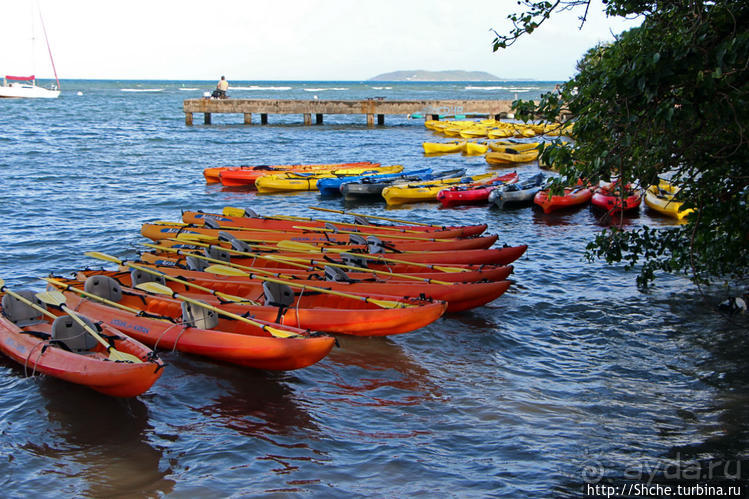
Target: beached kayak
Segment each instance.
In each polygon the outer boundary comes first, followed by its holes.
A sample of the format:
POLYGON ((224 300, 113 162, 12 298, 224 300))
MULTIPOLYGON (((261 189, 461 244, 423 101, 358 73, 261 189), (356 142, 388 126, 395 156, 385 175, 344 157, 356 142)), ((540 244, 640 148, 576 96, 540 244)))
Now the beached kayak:
POLYGON ((191 239, 209 241, 217 241, 221 234, 255 244, 274 245, 281 241, 291 241, 317 245, 338 246, 344 245, 351 249, 366 250, 369 245, 377 245, 388 251, 453 251, 489 248, 497 241, 498 235, 481 236, 466 238, 433 238, 426 235, 396 234, 398 235, 380 234, 371 237, 362 244, 352 243, 352 236, 361 237, 355 234, 344 234, 321 231, 272 231, 268 232, 249 228, 245 230, 213 229, 202 226, 151 224, 142 224, 141 234, 146 237, 155 241, 172 238, 191 239))
POLYGON ((635 188, 629 185, 625 186, 624 193, 618 182, 613 182, 597 187, 594 191, 591 201, 592 205, 600 209, 604 210, 611 215, 623 212, 630 212, 638 209, 641 203, 643 195, 642 189, 635 188))
MULTIPOLYGON (((293 287, 295 295, 313 292, 311 288, 318 288, 377 299, 386 298, 394 300, 411 300, 415 299, 441 301, 447 302, 447 312, 458 312, 484 305, 499 297, 508 289, 510 282, 506 281, 443 284, 394 282, 344 282, 295 279, 287 281, 296 286, 304 286, 309 288, 306 292, 293 287)), ((206 272, 191 271, 174 267, 153 267, 165 273, 173 273, 188 279, 192 283, 235 296, 256 300, 264 296, 263 277, 268 277, 257 273, 244 277, 219 275, 206 272)), ((184 285, 167 280, 165 284, 178 293, 191 292, 184 285)), ((119 279, 126 286, 130 285, 130 273, 125 272, 119 279)), ((100 274, 102 271, 82 271, 80 275, 90 276, 100 274)), ((436 313, 436 310, 430 309, 430 313, 436 313)), ((296 304, 295 300, 290 307, 296 304)))
POLYGON ((488 202, 489 195, 494 188, 501 185, 516 182, 518 177, 516 171, 509 174, 493 178, 491 181, 475 185, 470 184, 466 185, 460 185, 452 187, 439 191, 437 197, 443 208, 447 208, 461 205, 476 204, 484 204, 488 202))
MULTIPOLYGON (((125 310, 83 297, 73 291, 64 291, 69 306, 94 320, 117 326, 128 335, 145 344, 202 356, 248 367, 272 370, 291 370, 309 366, 324 358, 334 346, 335 340, 332 336, 317 334, 289 326, 257 321, 267 327, 261 328, 244 322, 212 314, 203 314, 195 307, 188 308, 184 316, 182 308, 177 312, 169 303, 154 301, 147 304, 138 298, 133 299, 123 294, 121 287, 117 282, 103 279, 104 275, 94 275, 87 289, 92 293, 118 303, 124 299, 131 310, 125 310), (286 338, 273 336, 267 326, 296 336, 286 338)), ((55 278, 72 287, 80 287, 81 283, 72 279, 55 278)))
POLYGON ((680 188, 673 185, 669 182, 661 179, 658 185, 652 185, 647 188, 645 194, 645 204, 650 208, 660 213, 677 219, 682 220, 689 214, 694 212, 692 208, 682 209, 683 202, 674 200, 680 188))
POLYGON ((581 206, 589 202, 593 194, 593 189, 586 186, 577 186, 575 187, 565 187, 562 195, 553 195, 547 190, 540 190, 534 197, 534 203, 538 205, 543 209, 544 213, 550 213, 553 211, 561 209, 581 206))
POLYGON ((511 153, 518 152, 523 152, 531 150, 537 148, 540 144, 540 142, 515 142, 499 141, 497 142, 492 142, 488 144, 490 149, 495 152, 511 153))
POLYGON ((372 174, 376 174, 397 173, 403 170, 403 165, 393 165, 391 166, 372 168, 349 168, 333 170, 322 173, 310 172, 306 173, 302 172, 295 172, 275 173, 262 176, 257 179, 255 183, 255 187, 259 193, 274 193, 298 191, 312 191, 317 189, 317 181, 323 178, 331 178, 350 176, 358 176, 372 174))
POLYGON ((502 210, 507 204, 514 205, 528 204, 532 203, 534 196, 541 190, 545 180, 545 176, 542 172, 516 183, 510 183, 495 187, 490 194, 488 200, 488 202, 502 210))
POLYGON ((374 174, 357 176, 335 177, 318 179, 317 188, 322 196, 337 196, 341 194, 340 188, 343 184, 353 182, 364 182, 395 181, 405 176, 424 177, 429 178, 432 170, 428 168, 404 172, 381 174, 374 174))
POLYGON ((217 221, 221 227, 242 227, 281 231, 297 231, 294 226, 302 226, 324 228, 327 224, 331 224, 343 230, 358 230, 365 233, 384 234, 410 234, 420 237, 448 238, 476 236, 484 232, 487 228, 487 224, 441 227, 417 225, 377 225, 354 223, 348 223, 325 220, 318 220, 280 216, 276 217, 246 216, 227 215, 226 211, 233 211, 226 208, 221 214, 190 211, 182 211, 183 222, 190 224, 203 225, 205 218, 209 217, 217 221))
POLYGON ((452 185, 461 183, 466 184, 482 181, 487 181, 495 176, 494 172, 472 176, 448 178, 439 180, 416 183, 401 184, 397 184, 383 188, 382 195, 388 205, 397 205, 420 202, 432 202, 437 201, 437 194, 442 190, 452 185))
MULTIPOLYGON (((66 314, 53 320, 6 293, 2 298, 2 313, 0 317, 0 351, 24 367, 27 372, 47 375, 87 387, 107 395, 119 397, 134 397, 148 390, 161 375, 164 364, 156 357, 151 349, 123 334, 112 326, 103 325, 100 334, 110 342, 118 352, 135 356, 143 362, 126 362, 110 360, 108 351, 66 314)), ((45 308, 32 292, 26 291, 18 294, 45 308)), ((94 323, 84 315, 84 321, 95 328, 94 323)), ((51 311, 56 315, 63 312, 51 311)))
POLYGON ((407 183, 412 183, 464 176, 466 168, 461 168, 431 174, 427 176, 404 176, 398 179, 386 181, 372 181, 365 179, 359 182, 347 183, 341 186, 341 192, 346 200, 355 200, 373 196, 380 197, 385 187, 407 183))
POLYGON ((531 149, 524 151, 518 151, 512 152, 509 148, 504 152, 490 152, 485 155, 485 159, 487 163, 493 166, 508 166, 517 163, 523 163, 535 161, 539 155, 539 151, 535 149, 531 149))
POLYGON ((465 145, 465 141, 460 141, 456 142, 439 143, 429 142, 425 142, 422 144, 424 152, 424 154, 430 155, 433 154, 438 154, 459 153, 463 151, 465 145))
MULTIPOLYGON (((228 171, 235 172, 245 172, 235 176, 231 175, 239 185, 246 185, 253 184, 256 178, 265 174, 273 172, 296 171, 302 172, 307 171, 320 171, 343 168, 354 167, 374 167, 379 166, 379 163, 374 163, 368 162, 337 163, 335 164, 310 164, 288 165, 272 165, 238 166, 214 167, 204 169, 203 174, 207 183, 217 183, 221 182, 221 174, 228 171), (246 179, 243 179, 243 175, 247 175, 246 179)), ((234 185, 230 183, 226 185, 234 185)))

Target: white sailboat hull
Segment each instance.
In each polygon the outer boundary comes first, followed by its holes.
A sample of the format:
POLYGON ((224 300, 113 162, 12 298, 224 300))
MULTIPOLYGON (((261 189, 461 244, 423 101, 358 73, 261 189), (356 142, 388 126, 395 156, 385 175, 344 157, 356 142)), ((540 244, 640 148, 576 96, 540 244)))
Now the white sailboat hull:
POLYGON ((60 94, 60 90, 52 90, 34 85, 28 84, 11 83, 10 85, 4 86, 0 86, 0 98, 57 98, 60 94))

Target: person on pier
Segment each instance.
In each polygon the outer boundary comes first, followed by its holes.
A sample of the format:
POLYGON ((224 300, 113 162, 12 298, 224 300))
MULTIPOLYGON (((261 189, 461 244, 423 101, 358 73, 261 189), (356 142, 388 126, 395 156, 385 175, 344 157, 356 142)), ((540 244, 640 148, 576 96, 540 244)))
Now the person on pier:
POLYGON ((227 98, 226 92, 229 87, 229 83, 222 74, 220 79, 217 84, 216 90, 213 92, 212 97, 219 98, 223 99, 227 98))

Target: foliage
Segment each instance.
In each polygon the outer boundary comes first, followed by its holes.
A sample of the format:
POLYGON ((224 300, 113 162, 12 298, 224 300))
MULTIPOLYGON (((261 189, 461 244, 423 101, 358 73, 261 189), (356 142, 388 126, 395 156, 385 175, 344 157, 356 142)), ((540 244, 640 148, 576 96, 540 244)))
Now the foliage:
MULTIPOLYGON (((592 47, 578 64, 576 75, 557 91, 542 96, 539 102, 517 101, 513 104, 518 118, 553 120, 565 109, 575 115, 574 144, 555 143, 543 152, 543 160, 559 167, 563 179, 587 178, 592 182, 617 176, 624 182, 639 182, 643 187, 657 182, 659 176, 666 176, 682 188, 677 198, 696 210, 684 226, 668 229, 644 228, 626 231, 619 227, 604 231, 589 246, 588 258, 603 257, 609 262, 626 261, 629 267, 642 263, 638 284, 645 287, 654 279, 656 270, 690 273, 696 283, 719 279, 740 281, 748 275, 749 263, 749 148, 747 144, 749 129, 749 33, 749 3, 744 0, 676 0, 665 2, 638 0, 609 0, 604 7, 609 16, 642 15, 642 25, 621 34, 613 43, 592 47)), ((519 37, 532 32, 556 11, 573 8, 586 9, 580 21, 584 22, 591 1, 576 0, 551 2, 523 0, 527 12, 510 16, 515 28, 507 35, 496 35, 494 50, 510 46, 519 37)))

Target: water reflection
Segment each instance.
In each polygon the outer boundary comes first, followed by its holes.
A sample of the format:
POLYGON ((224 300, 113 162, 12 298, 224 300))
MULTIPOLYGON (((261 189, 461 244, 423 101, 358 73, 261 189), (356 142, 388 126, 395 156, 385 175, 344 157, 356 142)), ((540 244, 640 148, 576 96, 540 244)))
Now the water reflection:
POLYGON ((167 494, 172 491, 175 483, 166 477, 169 471, 161 464, 162 452, 147 441, 150 431, 148 407, 139 399, 118 399, 102 395, 85 388, 70 384, 51 378, 45 378, 39 385, 40 391, 46 401, 45 406, 50 425, 42 436, 45 441, 41 443, 28 442, 22 447, 27 451, 59 461, 54 468, 62 468, 61 472, 85 480, 84 490, 77 491, 75 495, 98 497, 128 494, 141 495, 167 494))

